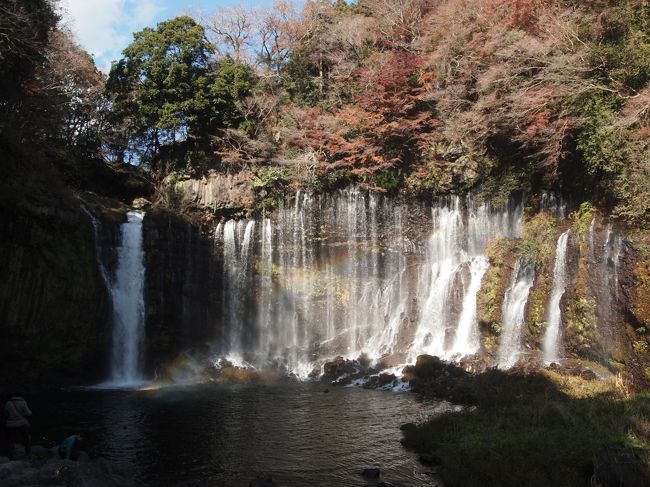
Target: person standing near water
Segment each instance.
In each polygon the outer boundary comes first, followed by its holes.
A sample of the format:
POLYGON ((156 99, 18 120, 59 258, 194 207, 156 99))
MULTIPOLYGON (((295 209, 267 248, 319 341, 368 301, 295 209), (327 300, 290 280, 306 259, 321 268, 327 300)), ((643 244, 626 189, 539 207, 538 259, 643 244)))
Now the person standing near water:
POLYGON ((8 458, 15 459, 15 442, 22 443, 25 447, 25 451, 28 455, 31 450, 31 443, 30 424, 27 418, 33 415, 21 393, 16 393, 9 399, 5 405, 4 412, 6 420, 5 424, 6 428, 8 444, 8 458))

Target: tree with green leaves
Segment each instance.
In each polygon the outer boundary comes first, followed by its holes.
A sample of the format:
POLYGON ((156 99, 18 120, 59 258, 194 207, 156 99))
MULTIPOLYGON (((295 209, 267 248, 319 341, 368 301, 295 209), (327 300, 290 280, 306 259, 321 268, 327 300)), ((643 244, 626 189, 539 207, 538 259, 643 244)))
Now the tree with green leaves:
POLYGON ((211 123, 210 129, 214 129, 223 127, 236 128, 245 120, 237 106, 237 102, 250 96, 256 84, 256 75, 250 66, 227 56, 214 65, 214 70, 209 88, 211 123))
MULTIPOLYGON (((204 28, 189 17, 183 16, 159 23, 155 29, 147 28, 134 34, 134 40, 123 52, 124 57, 112 67, 107 84, 107 90, 113 102, 114 113, 125 134, 124 150, 137 153, 143 160, 152 163, 162 147, 183 143, 185 147, 201 145, 215 129, 237 125, 243 120, 236 107, 236 100, 249 95, 254 84, 254 74, 251 68, 228 57, 215 63, 211 59, 215 49, 206 38, 204 28)), ((178 158, 178 151, 166 151, 173 154, 178 158)))
POLYGON ((204 28, 189 17, 183 16, 159 23, 155 29, 147 28, 134 34, 134 40, 123 52, 124 57, 112 66, 107 85, 107 90, 112 99, 115 115, 119 120, 124 121, 129 145, 148 160, 156 155, 162 145, 191 137, 202 136, 205 113, 210 108, 209 97, 209 57, 215 51, 205 36, 204 28))

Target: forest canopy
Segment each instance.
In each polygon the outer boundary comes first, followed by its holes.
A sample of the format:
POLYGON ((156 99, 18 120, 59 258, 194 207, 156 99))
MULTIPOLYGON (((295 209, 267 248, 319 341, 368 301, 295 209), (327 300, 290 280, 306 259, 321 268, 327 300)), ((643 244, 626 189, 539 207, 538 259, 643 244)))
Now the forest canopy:
POLYGON ((75 157, 81 165, 86 157, 143 165, 159 181, 173 172, 236 171, 247 168, 259 174, 282 174, 286 183, 324 189, 351 180, 382 191, 400 191, 428 198, 443 193, 473 190, 499 197, 517 189, 554 188, 596 201, 631 223, 642 223, 650 217, 650 86, 650 10, 645 0, 579 2, 564 0, 411 0, 307 1, 299 11, 292 3, 278 2, 270 8, 231 7, 174 18, 136 33, 107 78, 96 69, 91 59, 59 25, 54 5, 46 0, 6 1, 0 8, 0 65, 2 69, 2 136, 47 144, 75 157))

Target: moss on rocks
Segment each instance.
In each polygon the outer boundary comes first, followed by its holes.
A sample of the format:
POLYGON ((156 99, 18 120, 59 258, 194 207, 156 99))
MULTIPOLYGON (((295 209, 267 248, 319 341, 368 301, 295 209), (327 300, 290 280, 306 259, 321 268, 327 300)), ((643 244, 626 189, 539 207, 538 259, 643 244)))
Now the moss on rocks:
POLYGON ((523 225, 523 237, 518 247, 518 252, 521 257, 533 263, 537 272, 548 266, 553 257, 557 235, 557 231, 558 223, 556 219, 545 212, 541 212, 527 219, 523 225))
POLYGON ((638 261, 634 269, 635 287, 635 293, 630 309, 634 315, 636 322, 647 330, 650 329, 650 257, 646 254, 638 261))
POLYGON ((527 309, 527 316, 525 332, 527 342, 539 345, 546 328, 546 309, 552 285, 553 278, 552 273, 546 273, 541 274, 537 274, 534 284, 530 291, 527 309))
POLYGON ((597 306, 596 299, 591 291, 587 256, 588 252, 588 245, 585 238, 581 238, 579 245, 580 257, 578 263, 577 276, 574 286, 568 289, 565 295, 566 306, 564 319, 565 325, 565 340, 566 348, 578 355, 589 358, 597 358, 599 354, 601 338, 598 330, 596 310, 597 306))
POLYGON ((482 333, 483 346, 488 353, 492 353, 496 348, 501 330, 501 307, 503 296, 508 285, 514 264, 517 241, 504 238, 498 238, 489 243, 486 252, 490 265, 483 278, 481 288, 477 296, 477 314, 482 333))
POLYGON ((536 273, 534 284, 530 290, 528 302, 525 333, 527 342, 532 345, 539 346, 547 325, 546 320, 546 314, 548 302, 553 284, 555 256, 557 248, 556 242, 561 231, 558 220, 542 212, 525 222, 523 239, 520 248, 520 254, 526 258, 530 259, 535 263, 536 273))

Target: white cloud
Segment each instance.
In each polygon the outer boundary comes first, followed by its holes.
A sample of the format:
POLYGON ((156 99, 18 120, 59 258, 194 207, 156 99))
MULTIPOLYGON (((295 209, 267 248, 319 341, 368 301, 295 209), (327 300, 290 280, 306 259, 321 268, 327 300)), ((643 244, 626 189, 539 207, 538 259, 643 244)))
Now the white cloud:
POLYGON ((158 0, 63 0, 62 4, 64 20, 82 47, 91 53, 102 70, 110 66, 110 62, 119 57, 121 52, 130 41, 132 32, 142 29, 144 26, 151 25, 162 10, 158 0))

